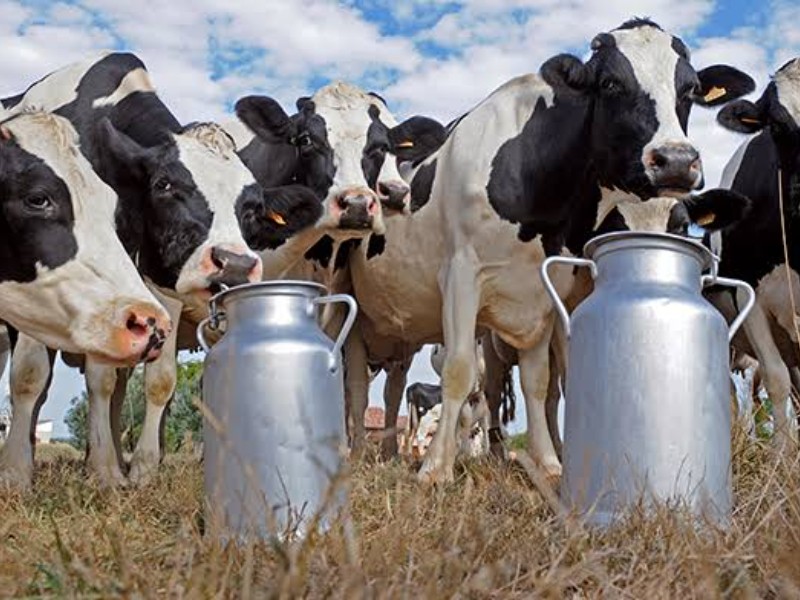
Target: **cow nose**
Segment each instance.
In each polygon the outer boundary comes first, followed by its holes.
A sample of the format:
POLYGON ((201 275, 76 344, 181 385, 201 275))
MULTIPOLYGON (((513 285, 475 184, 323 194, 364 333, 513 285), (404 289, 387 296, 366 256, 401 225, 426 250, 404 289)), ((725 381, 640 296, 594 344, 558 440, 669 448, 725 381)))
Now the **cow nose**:
POLYGON ((356 190, 343 193, 336 198, 336 210, 340 213, 339 220, 339 227, 346 229, 367 229, 372 227, 373 218, 378 215, 380 210, 378 201, 374 193, 369 190, 356 190))
POLYGON ((171 321, 167 313, 159 307, 140 303, 127 306, 123 311, 126 315, 124 331, 122 335, 124 345, 132 350, 130 354, 140 360, 153 361, 159 356, 165 340, 172 327, 171 321))
POLYGON ((219 246, 214 246, 211 250, 211 261, 219 270, 208 279, 212 284, 223 285, 230 287, 260 280, 260 259, 249 252, 239 252, 219 246))
POLYGON ((378 182, 378 190, 381 203, 385 209, 404 212, 408 207, 407 199, 410 189, 408 185, 401 181, 378 182))
POLYGON ((668 190, 688 191, 697 188, 702 182, 702 163, 698 151, 689 144, 665 144, 647 152, 645 159, 645 165, 646 171, 652 183, 656 188, 668 190))

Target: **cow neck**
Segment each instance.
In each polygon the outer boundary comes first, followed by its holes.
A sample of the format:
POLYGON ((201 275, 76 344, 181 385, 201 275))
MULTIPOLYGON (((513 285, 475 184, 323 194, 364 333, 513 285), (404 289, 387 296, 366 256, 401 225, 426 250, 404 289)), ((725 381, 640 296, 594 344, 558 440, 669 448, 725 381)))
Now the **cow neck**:
POLYGON ((114 107, 111 113, 111 121, 116 128, 144 147, 152 147, 163 143, 170 139, 169 133, 179 133, 183 127, 155 93, 151 92, 135 92, 124 99, 114 107))
POLYGON ((263 272, 263 280, 283 278, 299 261, 305 260, 304 254, 318 242, 330 230, 327 228, 316 226, 309 228, 294 235, 276 249, 265 250, 259 253, 262 260, 263 272))

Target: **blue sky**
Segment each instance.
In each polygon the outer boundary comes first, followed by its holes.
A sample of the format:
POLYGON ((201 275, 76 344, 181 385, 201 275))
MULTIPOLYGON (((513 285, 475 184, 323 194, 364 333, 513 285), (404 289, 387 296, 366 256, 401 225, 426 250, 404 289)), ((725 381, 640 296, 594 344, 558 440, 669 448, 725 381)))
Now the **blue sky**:
MULTIPOLYGON (((537 70, 543 61, 559 51, 586 56, 591 38, 633 16, 649 16, 690 45, 696 67, 725 61, 751 73, 762 89, 772 71, 800 52, 800 3, 795 1, 695 0, 425 0, 180 0, 65 0, 0 0, 0 95, 16 94, 47 73, 102 49, 131 50, 143 58, 163 99, 182 122, 229 119, 231 105, 244 94, 269 93, 290 110, 298 96, 309 94, 332 79, 345 79, 381 93, 398 118, 424 113, 446 122, 464 112, 503 82, 516 75, 537 70)), ((717 184, 723 166, 743 138, 716 127, 712 111, 694 110, 690 130, 702 153, 709 185, 717 184)), ((46 405, 42 416, 59 420, 71 396, 81 391, 81 378, 59 367, 52 401, 46 405)), ((415 364, 410 379, 436 381, 424 357, 415 364)), ((371 392, 376 403, 381 392, 379 379, 371 392)))

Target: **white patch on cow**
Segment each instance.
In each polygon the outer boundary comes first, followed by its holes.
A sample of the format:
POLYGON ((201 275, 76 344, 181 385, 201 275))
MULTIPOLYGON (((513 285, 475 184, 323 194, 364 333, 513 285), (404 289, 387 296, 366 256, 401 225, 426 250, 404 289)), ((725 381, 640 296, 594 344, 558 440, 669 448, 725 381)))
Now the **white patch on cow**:
POLYGON ((45 109, 51 111, 70 103, 77 99, 77 87, 82 78, 91 67, 112 52, 105 51, 83 61, 77 62, 49 74, 40 81, 34 84, 25 92, 23 101, 8 110, 8 116, 33 109, 45 109))
POLYGON ((131 356, 124 339, 118 339, 133 308, 142 316, 154 316, 166 327, 167 315, 146 288, 118 239, 114 227, 114 212, 117 200, 116 194, 95 174, 86 158, 79 151, 77 133, 67 120, 48 113, 32 113, 19 116, 4 124, 24 150, 38 157, 62 179, 70 191, 74 216, 73 234, 78 246, 75 257, 53 270, 38 264, 36 280, 29 283, 7 282, 0 284, 1 317, 49 346, 75 352, 90 352, 102 357, 128 360, 131 356))
POLYGON ((618 204, 616 208, 622 216, 627 226, 631 231, 654 232, 665 232, 670 218, 672 209, 679 203, 677 199, 669 197, 657 197, 646 201, 630 200, 618 204))
MULTIPOLYGON (((739 171, 748 147, 755 137, 753 136, 746 140, 737 149, 731 158, 725 166, 720 181, 719 187, 725 189, 732 189, 735 178, 739 171)), ((722 236, 722 231, 712 231, 709 237, 709 245, 712 252, 721 259, 723 251, 722 236)))
POLYGON ((209 285, 208 277, 216 271, 206 258, 211 247, 219 247, 241 254, 247 254, 258 260, 259 264, 252 277, 257 281, 261 276, 260 260, 256 253, 249 249, 243 238, 239 222, 235 212, 236 201, 245 187, 256 183, 254 177, 237 155, 232 140, 218 124, 199 124, 188 131, 173 136, 179 152, 179 160, 187 168, 213 214, 212 224, 207 238, 192 254, 181 270, 175 288, 177 293, 184 294, 206 290, 209 285))
POLYGON ((107 96, 95 99, 91 107, 95 108, 111 105, 115 105, 134 92, 155 92, 155 89, 145 68, 138 68, 128 72, 123 78, 116 90, 107 96))
POLYGON ((672 47, 672 36, 654 27, 643 26, 631 29, 614 31, 610 34, 615 38, 619 51, 627 58, 631 65, 638 83, 643 91, 654 101, 658 127, 652 139, 644 146, 643 159, 650 149, 659 147, 667 143, 690 143, 682 129, 676 113, 677 91, 675 87, 675 71, 679 56, 672 47))
MULTIPOLYGON (((766 311, 780 326, 794 342, 798 342, 797 335, 796 322, 800 320, 800 315, 793 314, 790 300, 791 296, 787 282, 787 271, 785 263, 781 263, 773 268, 769 273, 759 280, 756 290, 759 303, 766 311)), ((792 291, 795 301, 800 309, 800 278, 794 269, 789 269, 792 291)))
POLYGON ((598 207, 596 220, 594 226, 594 230, 598 229, 608 216, 612 210, 622 202, 630 201, 639 198, 616 188, 609 189, 607 188, 601 188, 602 196, 598 207))
POLYGON ((786 109, 792 117, 797 125, 800 126, 800 58, 795 59, 775 74, 774 79, 776 86, 779 101, 786 109))

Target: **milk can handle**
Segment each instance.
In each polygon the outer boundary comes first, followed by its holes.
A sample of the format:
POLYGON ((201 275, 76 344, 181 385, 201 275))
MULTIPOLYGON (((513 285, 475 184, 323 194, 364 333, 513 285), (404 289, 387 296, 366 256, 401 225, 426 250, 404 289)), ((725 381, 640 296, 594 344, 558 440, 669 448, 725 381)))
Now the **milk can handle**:
POLYGON ((747 300, 744 307, 739 313, 729 327, 728 341, 731 341, 741 325, 747 317, 755 303, 756 297, 754 290, 747 282, 740 280, 721 277, 710 275, 703 275, 702 280, 703 287, 710 285, 719 285, 731 287, 743 290, 747 295, 747 300))
POLYGON ((548 269, 551 264, 562 264, 589 268, 593 279, 597 277, 597 269, 596 264, 592 260, 580 258, 559 256, 553 256, 545 259, 540 268, 540 272, 544 283, 545 289, 550 297, 562 322, 566 336, 570 337, 570 317, 549 276, 548 269))
POLYGON ((331 304, 341 302, 347 304, 348 308, 348 313, 341 330, 337 338, 331 351, 331 356, 330 369, 334 372, 339 364, 342 348, 349 333, 356 319, 358 307, 354 298, 347 294, 335 294, 320 297, 313 300, 314 305, 331 304))
POLYGON ((196 329, 196 336, 199 343, 203 350, 207 353, 210 349, 210 346, 205 338, 203 331, 207 325, 212 324, 212 329, 218 328, 219 321, 224 320, 225 314, 223 313, 215 313, 201 320, 196 329))

